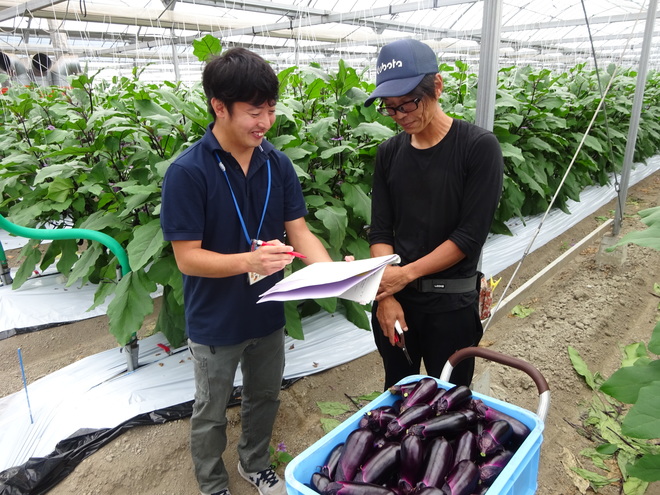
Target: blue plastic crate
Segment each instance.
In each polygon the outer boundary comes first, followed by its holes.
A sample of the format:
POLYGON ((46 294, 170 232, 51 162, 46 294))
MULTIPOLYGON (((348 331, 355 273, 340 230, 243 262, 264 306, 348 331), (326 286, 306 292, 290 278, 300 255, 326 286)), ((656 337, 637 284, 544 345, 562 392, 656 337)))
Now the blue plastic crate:
MULTIPOLYGON (((541 443, 544 424, 536 414, 511 404, 474 392, 472 397, 482 400, 485 404, 511 416, 520 421, 530 428, 531 432, 489 489, 487 495, 521 495, 532 494, 536 492, 541 443)), ((289 495, 319 495, 309 486, 313 472, 319 471, 336 445, 345 441, 351 431, 357 428, 360 420, 366 412, 380 406, 393 404, 398 397, 386 391, 342 423, 331 432, 321 438, 291 461, 286 467, 285 478, 289 495)), ((403 383, 419 380, 424 375, 412 375, 401 381, 403 383)), ((453 385, 437 379, 440 387, 448 388, 453 385)))

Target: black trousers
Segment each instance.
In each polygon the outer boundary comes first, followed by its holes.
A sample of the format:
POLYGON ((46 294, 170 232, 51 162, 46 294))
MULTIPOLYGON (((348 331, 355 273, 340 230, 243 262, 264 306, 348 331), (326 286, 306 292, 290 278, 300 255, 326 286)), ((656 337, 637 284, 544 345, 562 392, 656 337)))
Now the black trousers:
MULTIPOLYGON (((427 375, 438 378, 449 357, 458 350, 478 344, 483 334, 483 329, 478 313, 478 304, 452 311, 439 313, 423 313, 412 310, 403 305, 408 330, 405 334, 406 345, 413 363, 409 364, 401 348, 392 345, 384 335, 376 316, 377 303, 374 303, 372 311, 372 326, 376 345, 383 362, 385 373, 385 390, 406 376, 419 374, 422 361, 427 375)), ((462 361, 453 369, 450 380, 452 384, 470 386, 474 372, 474 359, 470 358, 462 361)))

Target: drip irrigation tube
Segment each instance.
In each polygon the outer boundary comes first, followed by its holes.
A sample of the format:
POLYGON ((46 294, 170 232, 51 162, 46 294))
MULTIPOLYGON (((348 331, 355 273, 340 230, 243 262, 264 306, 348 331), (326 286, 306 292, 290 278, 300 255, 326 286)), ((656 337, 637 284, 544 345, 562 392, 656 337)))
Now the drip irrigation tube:
MULTIPOLYGON (((121 275, 125 277, 131 270, 126 252, 120 244, 114 239, 106 234, 94 230, 74 228, 60 229, 41 229, 24 227, 16 225, 7 220, 4 216, 0 215, 0 228, 5 230, 11 234, 32 239, 46 239, 50 240, 79 239, 93 240, 99 242, 107 247, 117 258, 121 267, 121 275)), ((0 263, 6 263, 6 256, 0 244, 0 263)))

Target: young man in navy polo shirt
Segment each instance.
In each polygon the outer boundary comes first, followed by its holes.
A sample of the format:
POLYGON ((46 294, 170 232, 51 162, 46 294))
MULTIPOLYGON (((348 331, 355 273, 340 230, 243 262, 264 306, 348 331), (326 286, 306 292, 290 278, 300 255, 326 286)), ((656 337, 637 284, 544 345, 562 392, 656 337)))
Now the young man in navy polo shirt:
MULTIPOLYGON (((428 375, 439 377, 446 361, 457 350, 478 344, 483 333, 478 311, 478 262, 501 194, 503 178, 503 157, 498 141, 492 133, 473 124, 452 118, 444 113, 438 101, 443 91, 443 82, 435 54, 428 45, 414 39, 403 39, 384 45, 378 56, 376 89, 365 102, 367 107, 380 98, 380 112, 391 117, 403 131, 378 146, 372 192, 372 221, 369 235, 372 257, 396 253, 402 258, 401 266, 388 267, 384 273, 373 309, 372 321, 375 341, 384 363, 386 388, 406 376, 419 373, 422 361, 428 375), (404 328, 406 344, 412 363, 408 362, 401 349, 395 346, 395 321, 404 328)), ((463 360, 453 371, 450 382, 469 386, 473 375, 474 359, 463 360)))
POLYGON ((163 181, 161 223, 165 240, 171 242, 178 267, 183 274, 186 329, 195 371, 195 399, 191 421, 191 449, 195 472, 202 494, 229 495, 229 476, 222 459, 226 444, 226 408, 232 392, 235 372, 240 362, 243 380, 241 411, 242 432, 237 446, 239 457, 238 472, 264 495, 286 495, 285 483, 270 468, 269 445, 277 412, 284 365, 284 311, 282 302, 257 303, 258 296, 282 279, 284 267, 292 262, 294 249, 306 255, 305 262, 332 261, 322 244, 309 230, 304 219, 307 211, 299 182, 290 160, 263 138, 275 121, 275 107, 279 92, 279 81, 271 67, 259 55, 242 48, 233 48, 209 62, 203 71, 203 85, 213 122, 201 139, 186 150, 170 165, 163 181), (257 250, 254 240, 266 241, 257 250), (286 233, 287 245, 280 241, 286 233))

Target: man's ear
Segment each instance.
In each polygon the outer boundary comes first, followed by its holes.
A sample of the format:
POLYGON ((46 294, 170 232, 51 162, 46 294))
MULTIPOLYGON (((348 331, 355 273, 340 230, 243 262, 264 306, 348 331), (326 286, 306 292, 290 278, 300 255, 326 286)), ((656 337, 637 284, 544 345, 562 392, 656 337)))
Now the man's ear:
POLYGON ((443 91, 444 87, 444 83, 442 77, 440 73, 435 74, 435 81, 434 79, 435 85, 436 95, 437 99, 439 99, 443 91))
POLYGON ((211 101, 211 105, 215 113, 216 118, 219 117, 223 117, 227 112, 227 110, 225 104, 220 100, 216 98, 212 98, 211 101))

